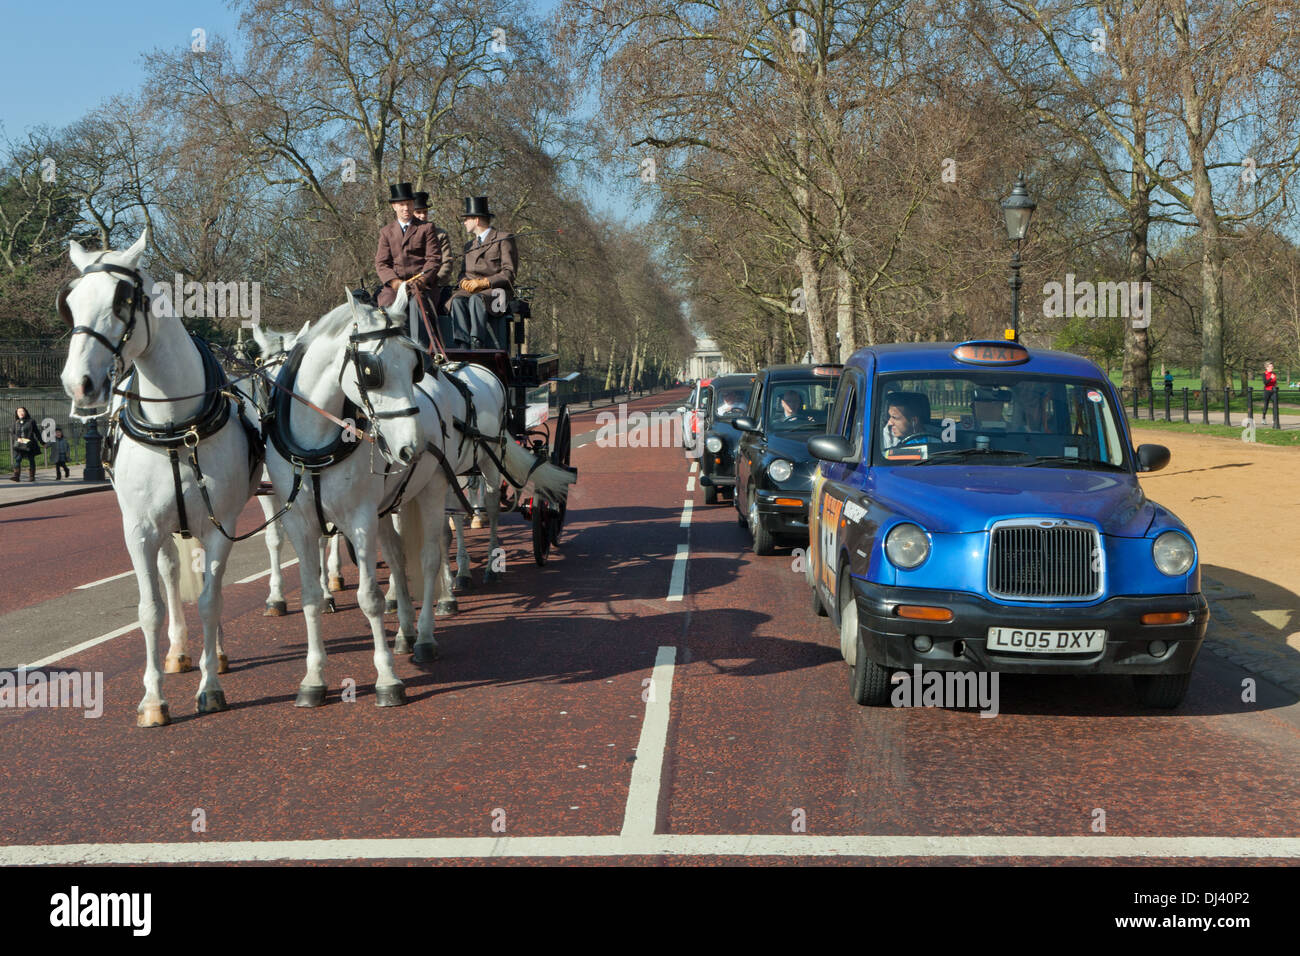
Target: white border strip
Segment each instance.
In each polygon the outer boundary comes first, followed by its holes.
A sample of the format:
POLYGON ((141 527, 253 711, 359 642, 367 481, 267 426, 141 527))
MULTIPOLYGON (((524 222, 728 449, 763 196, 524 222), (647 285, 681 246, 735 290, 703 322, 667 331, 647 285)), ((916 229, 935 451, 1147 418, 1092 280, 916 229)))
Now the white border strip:
POLYGON ((655 832, 660 791, 661 775, 666 748, 676 650, 674 646, 659 646, 648 691, 644 718, 633 767, 622 831, 623 836, 653 836, 655 832))
MULTIPOLYGON (((240 585, 250 583, 271 574, 271 568, 267 568, 266 570, 253 574, 238 580, 235 584, 240 585)), ((298 558, 294 558, 280 565, 281 570, 292 566, 298 564, 298 558)))
POLYGON ((1238 859, 1261 858, 1300 858, 1300 838, 1057 836, 895 836, 703 835, 653 835, 331 840, 35 845, 0 847, 0 865, 199 863, 275 861, 648 856, 841 857, 999 858, 1009 857, 1097 859, 1106 858, 1238 859))
POLYGON ((136 621, 100 636, 78 644, 32 663, 25 665, 28 670, 47 666, 72 655, 88 649, 128 633, 141 627, 140 620, 136 621))
POLYGON ((689 553, 689 544, 678 544, 672 569, 669 586, 669 592, 666 600, 670 602, 679 602, 683 600, 685 585, 686 566, 689 553))
POLYGON ((106 583, 133 576, 135 572, 132 570, 77 586, 73 589, 88 589, 106 583))

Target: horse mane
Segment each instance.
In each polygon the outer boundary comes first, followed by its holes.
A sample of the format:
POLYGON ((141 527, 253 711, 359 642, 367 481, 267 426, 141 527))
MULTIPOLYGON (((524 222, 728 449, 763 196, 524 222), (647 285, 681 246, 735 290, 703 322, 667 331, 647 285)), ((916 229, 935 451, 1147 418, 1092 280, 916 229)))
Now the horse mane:
POLYGON ((383 310, 360 302, 355 303, 355 312, 352 305, 345 302, 328 313, 317 321, 312 323, 307 332, 297 343, 309 348, 319 339, 331 338, 340 334, 349 325, 356 322, 361 331, 371 331, 386 327, 389 323, 389 318, 383 310))

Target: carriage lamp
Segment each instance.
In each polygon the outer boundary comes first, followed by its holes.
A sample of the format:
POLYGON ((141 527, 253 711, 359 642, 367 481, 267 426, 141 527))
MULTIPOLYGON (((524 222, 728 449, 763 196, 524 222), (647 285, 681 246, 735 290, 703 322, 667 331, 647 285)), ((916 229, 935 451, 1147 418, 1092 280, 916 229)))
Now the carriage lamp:
POLYGON ((1014 340, 1018 339, 1019 314, 1019 294, 1021 286, 1020 269, 1020 244, 1027 236, 1029 222, 1036 205, 1029 196, 1026 187, 1023 170, 1019 174, 1011 196, 1001 202, 1008 239, 1016 244, 1012 259, 1010 285, 1012 292, 1012 328, 1008 331, 1007 338, 1014 340))

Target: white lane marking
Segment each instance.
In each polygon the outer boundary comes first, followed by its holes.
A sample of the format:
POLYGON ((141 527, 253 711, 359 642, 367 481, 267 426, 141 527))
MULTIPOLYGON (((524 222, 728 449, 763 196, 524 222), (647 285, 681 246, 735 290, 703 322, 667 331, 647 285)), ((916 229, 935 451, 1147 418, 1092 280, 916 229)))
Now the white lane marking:
POLYGON ((698 461, 693 460, 689 470, 691 474, 697 473, 698 468, 698 461))
POLYGON ((72 655, 88 649, 140 628, 140 621, 136 620, 130 624, 107 633, 26 665, 28 670, 47 666, 72 655))
POLYGON ((690 492, 694 490, 695 482, 694 476, 690 476, 688 480, 686 487, 686 491, 690 492))
POLYGON ((590 442, 584 442, 575 446, 575 448, 581 448, 586 446, 590 442))
POLYGON ((102 843, 0 846, 0 865, 137 864, 265 861, 350 860, 652 856, 682 856, 999 858, 1003 857, 1232 859, 1300 858, 1300 838, 1061 836, 869 836, 648 834, 544 837, 301 840, 293 841, 234 841, 112 844, 102 843))
POLYGON ((678 544, 671 575, 667 601, 671 602, 683 600, 687 559, 689 554, 689 544, 678 544))
POLYGON ((77 586, 73 589, 87 589, 102 584, 132 576, 136 572, 132 571, 127 571, 122 573, 77 586))
POLYGON ((659 646, 648 690, 645 713, 631 778, 622 831, 622 836, 653 836, 655 832, 663 761, 665 757, 676 649, 672 646, 659 646))
POLYGON ((682 516, 680 522, 680 527, 689 527, 693 511, 693 500, 684 500, 682 516))
MULTIPOLYGON (((272 569, 268 568, 269 569, 250 575, 235 582, 235 584, 243 584, 250 583, 259 579, 270 575, 272 569)), ((281 564, 280 567, 282 570, 298 563, 298 559, 294 558, 281 564)))

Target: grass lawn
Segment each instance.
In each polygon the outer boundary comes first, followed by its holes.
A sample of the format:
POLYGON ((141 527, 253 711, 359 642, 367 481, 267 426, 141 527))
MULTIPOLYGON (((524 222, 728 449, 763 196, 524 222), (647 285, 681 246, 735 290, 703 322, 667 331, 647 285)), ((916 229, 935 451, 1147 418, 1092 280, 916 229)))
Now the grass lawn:
MULTIPOLYGON (((1238 440, 1242 440, 1243 428, 1239 426, 1207 425, 1197 423, 1185 424, 1181 422, 1147 421, 1134 421, 1130 419, 1130 428, 1167 430, 1190 434, 1210 435, 1238 440)), ((1255 432, 1256 441, 1273 445, 1300 447, 1300 430, 1276 430, 1271 427, 1256 427, 1255 432)))

